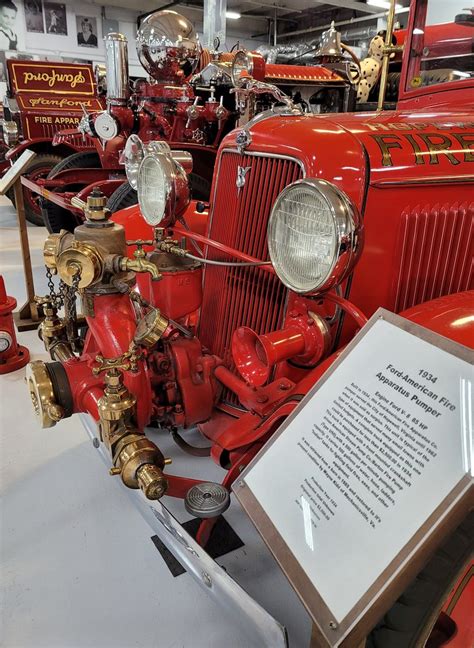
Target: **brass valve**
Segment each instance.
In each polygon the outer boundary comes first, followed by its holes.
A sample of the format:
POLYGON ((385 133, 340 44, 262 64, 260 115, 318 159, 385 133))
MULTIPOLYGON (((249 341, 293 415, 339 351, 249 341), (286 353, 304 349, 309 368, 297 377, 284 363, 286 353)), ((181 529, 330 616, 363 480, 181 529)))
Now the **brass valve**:
POLYGON ((71 199, 71 204, 84 212, 87 220, 95 222, 107 221, 111 214, 110 210, 106 208, 107 200, 106 196, 98 188, 94 188, 87 198, 87 203, 76 196, 71 199))
POLYGON ((147 260, 145 251, 142 246, 149 245, 153 245, 155 241, 138 239, 138 240, 127 241, 127 246, 136 245, 137 249, 133 253, 135 259, 130 259, 127 257, 123 257, 120 261, 120 268, 122 271, 147 272, 151 274, 152 280, 156 281, 161 279, 161 275, 156 265, 147 260))
POLYGON ((104 395, 98 400, 98 411, 101 425, 100 428, 102 440, 109 449, 111 450, 115 441, 123 435, 123 429, 131 425, 132 418, 135 411, 136 399, 129 391, 123 383, 123 374, 117 367, 107 369, 104 380, 105 384, 104 395))
POLYGON ((126 352, 120 356, 113 358, 104 358, 101 354, 97 355, 95 359, 99 364, 99 366, 92 369, 93 375, 99 375, 101 372, 115 369, 120 370, 136 372, 138 369, 138 362, 142 357, 141 353, 138 350, 134 341, 132 341, 127 352, 126 352))
POLYGON ((104 395, 98 400, 98 408, 102 440, 111 452, 113 460, 113 468, 109 471, 111 475, 120 475, 123 482, 129 488, 140 488, 148 499, 159 499, 165 492, 167 488, 167 481, 162 472, 165 462, 163 455, 155 444, 145 436, 133 428, 133 421, 137 399, 131 394, 123 382, 123 373, 116 367, 107 370, 105 377, 105 384, 104 395))
POLYGON ((163 252, 177 256, 181 257, 185 257, 188 255, 188 251, 184 248, 180 247, 178 241, 168 238, 163 240, 156 243, 157 249, 163 252))
POLYGON ((64 319, 59 317, 57 313, 58 309, 53 302, 53 298, 49 296, 43 297, 35 296, 35 302, 42 307, 45 317, 40 325, 38 333, 44 343, 46 351, 50 352, 50 348, 57 342, 67 340, 66 323, 64 319))

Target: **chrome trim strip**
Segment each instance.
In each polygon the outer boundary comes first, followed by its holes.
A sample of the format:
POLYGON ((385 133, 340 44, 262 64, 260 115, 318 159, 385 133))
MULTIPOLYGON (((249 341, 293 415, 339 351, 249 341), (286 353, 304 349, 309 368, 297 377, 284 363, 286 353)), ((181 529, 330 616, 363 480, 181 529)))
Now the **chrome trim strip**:
MULTIPOLYGON (((229 624, 238 624, 239 629, 247 636, 250 645, 270 646, 274 648, 288 648, 287 634, 285 628, 243 590, 237 582, 204 551, 161 502, 148 500, 141 491, 126 488, 128 495, 155 533, 203 590, 226 611, 229 624)), ((95 444, 97 425, 90 415, 79 414, 80 418, 90 438, 95 444)), ((111 462, 103 444, 99 444, 98 451, 105 465, 110 468, 111 462)))

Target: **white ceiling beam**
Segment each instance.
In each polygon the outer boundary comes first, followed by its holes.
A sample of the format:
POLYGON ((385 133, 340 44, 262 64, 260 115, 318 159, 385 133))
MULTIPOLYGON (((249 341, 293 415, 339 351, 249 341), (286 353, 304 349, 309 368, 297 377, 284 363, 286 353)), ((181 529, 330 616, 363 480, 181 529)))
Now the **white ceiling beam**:
POLYGON ((369 13, 378 13, 380 10, 380 8, 368 5, 364 2, 358 2, 354 0, 311 0, 317 4, 328 4, 336 7, 343 8, 369 13))

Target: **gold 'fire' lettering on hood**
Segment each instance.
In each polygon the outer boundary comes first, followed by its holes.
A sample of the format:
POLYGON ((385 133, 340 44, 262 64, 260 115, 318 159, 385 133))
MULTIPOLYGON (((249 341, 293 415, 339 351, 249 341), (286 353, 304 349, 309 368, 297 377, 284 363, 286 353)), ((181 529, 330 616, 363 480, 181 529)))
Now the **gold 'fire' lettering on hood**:
MULTIPOLYGON (((463 162, 474 162, 474 132, 452 133, 430 131, 421 133, 417 132, 413 133, 385 134, 369 135, 376 143, 381 153, 381 163, 383 167, 392 167, 396 162, 396 150, 407 152, 407 149, 414 154, 416 166, 426 164, 433 165, 440 164, 440 159, 447 159, 451 165, 456 166, 463 162)), ((400 163, 404 162, 400 158, 400 163)))

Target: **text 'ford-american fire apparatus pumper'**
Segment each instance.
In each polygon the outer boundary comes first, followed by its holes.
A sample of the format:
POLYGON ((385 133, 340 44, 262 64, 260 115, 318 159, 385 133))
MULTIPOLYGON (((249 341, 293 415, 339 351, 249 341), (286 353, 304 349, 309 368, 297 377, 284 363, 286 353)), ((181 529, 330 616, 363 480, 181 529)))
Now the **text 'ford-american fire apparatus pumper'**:
MULTIPOLYGON (((43 250, 48 276, 59 274, 64 290, 41 299, 46 316, 40 332, 53 361, 30 363, 27 384, 41 425, 48 428, 74 413, 87 412, 97 421, 100 439, 110 452, 114 473, 130 488, 141 488, 148 498, 184 497, 188 511, 203 519, 197 539, 205 545, 217 515, 227 507, 229 486, 333 361, 338 351, 380 306, 399 313, 465 345, 474 348, 472 255, 474 159, 473 54, 457 51, 455 42, 450 42, 451 57, 436 56, 446 48, 444 41, 425 43, 425 30, 440 0, 413 0, 395 111, 322 115, 305 114, 289 106, 280 112, 263 113, 224 139, 218 151, 209 209, 202 213, 190 199, 187 172, 192 160, 162 147, 148 150, 139 168, 137 179, 139 205, 115 214, 111 221, 99 192, 89 195, 84 225, 49 237, 43 250), (171 474, 158 447, 162 434, 171 434, 180 449, 196 455, 207 454, 228 472, 221 486, 171 474), (194 486, 210 490, 214 507, 209 520, 205 499, 192 497, 194 486), (197 425, 208 447, 190 445, 185 431, 197 425), (76 314, 75 293, 81 296, 82 316, 76 314), (160 428, 158 434, 146 428, 152 421, 160 428), (65 318, 57 313, 64 300, 65 318)), ((385 84, 391 47, 388 34, 381 80, 385 84)), ((383 645, 384 629, 375 631, 373 646, 383 645)), ((472 22, 466 18, 464 28, 472 34, 472 22)))
MULTIPOLYGON (((97 92, 96 82, 91 65, 18 60, 12 59, 7 61, 8 86, 7 94, 3 101, 4 118, 3 125, 3 139, 7 148, 5 157, 0 164, 0 173, 4 173, 25 149, 34 150, 37 154, 28 169, 27 176, 34 181, 46 177, 53 167, 64 158, 79 151, 92 150, 93 144, 91 139, 78 134, 63 141, 52 143, 60 130, 76 128, 80 122, 85 110, 92 114, 103 109, 104 102, 97 92)), ((29 221, 39 225, 44 224, 37 194, 24 189, 26 217, 29 221)))

